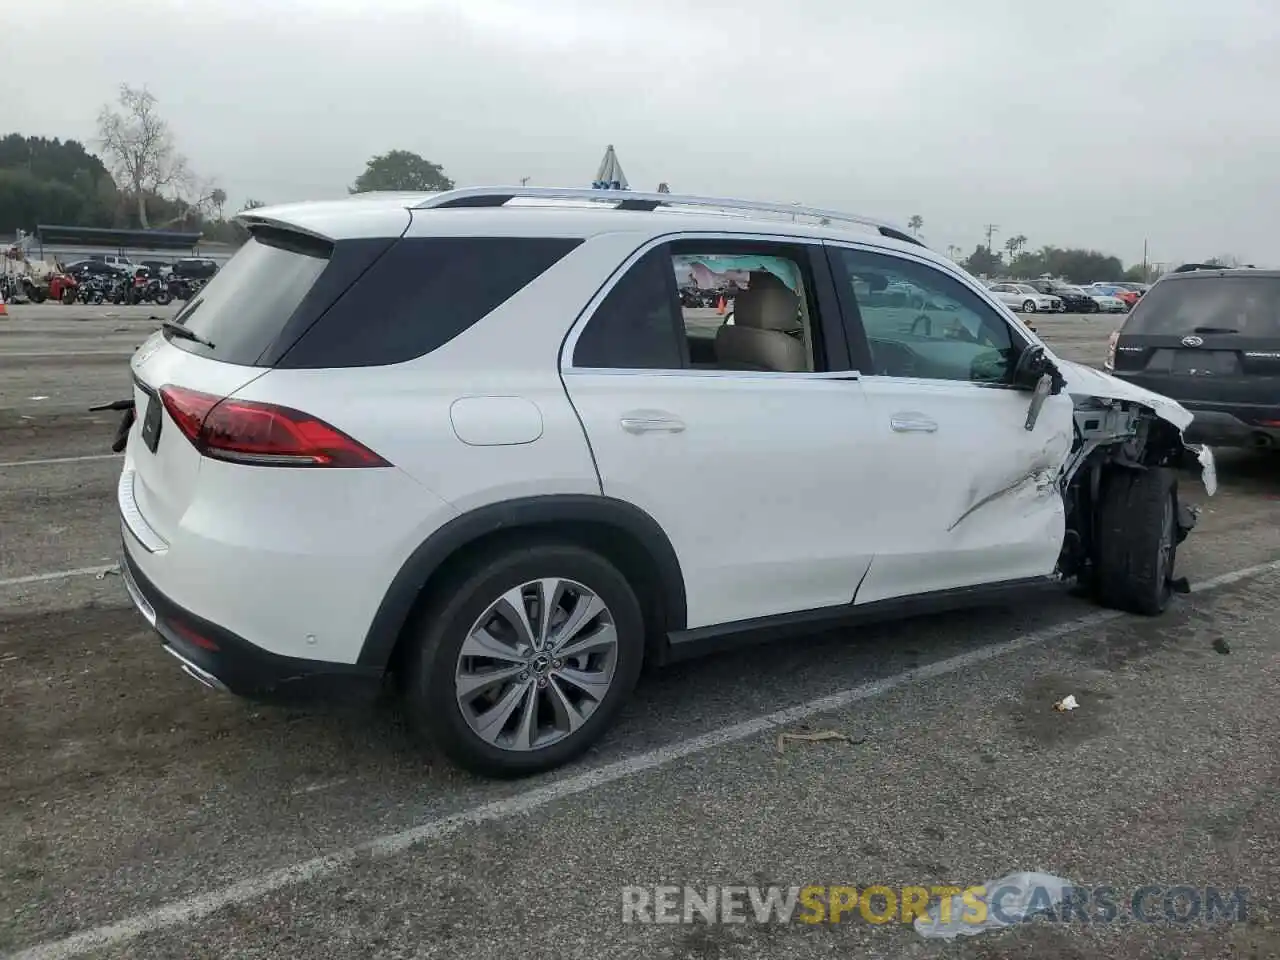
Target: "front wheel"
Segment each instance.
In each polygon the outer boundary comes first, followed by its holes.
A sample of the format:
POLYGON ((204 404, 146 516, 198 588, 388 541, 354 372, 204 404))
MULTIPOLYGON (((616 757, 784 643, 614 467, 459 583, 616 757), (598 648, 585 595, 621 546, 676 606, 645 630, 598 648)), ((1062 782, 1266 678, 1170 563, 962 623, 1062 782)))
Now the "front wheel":
POLYGON ((155 301, 157 305, 164 306, 169 304, 172 300, 172 294, 166 289, 161 288, 155 295, 155 301))
POLYGON ((581 755, 607 729, 632 691, 642 667, 645 630, 640 605, 628 582, 608 560, 593 551, 565 543, 535 542, 485 556, 458 574, 420 619, 421 630, 406 658, 403 689, 410 724, 460 766, 477 773, 501 777, 524 776, 557 767, 581 755))
POLYGON ((1176 473, 1168 467, 1152 467, 1141 471, 1116 467, 1104 477, 1100 502, 1098 506, 1093 578, 1094 592, 1099 602, 1106 606, 1148 616, 1162 613, 1170 602, 1179 531, 1177 520, 1178 509, 1176 473))
POLYGON ((72 305, 76 302, 77 296, 77 290, 72 287, 67 287, 62 290, 60 297, 61 302, 65 305, 72 305))
POLYGON ((1036 306, 1033 300, 1026 300, 1022 305, 1023 312, 1030 313, 1036 313, 1036 306))

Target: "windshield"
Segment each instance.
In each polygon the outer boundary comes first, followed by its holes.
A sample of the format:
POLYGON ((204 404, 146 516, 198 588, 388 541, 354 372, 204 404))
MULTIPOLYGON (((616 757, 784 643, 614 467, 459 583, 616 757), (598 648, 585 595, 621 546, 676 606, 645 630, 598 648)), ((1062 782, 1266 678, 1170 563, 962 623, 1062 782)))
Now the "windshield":
POLYGON ((1185 336, 1195 332, 1216 333, 1237 333, 1243 336, 1272 337, 1280 335, 1280 277, 1207 277, 1158 283, 1138 301, 1124 328, 1126 334, 1185 336))
POLYGON ((1016 285, 1016 290, 1021 293, 1038 294, 1041 292, 1029 285, 1024 284, 1016 285))

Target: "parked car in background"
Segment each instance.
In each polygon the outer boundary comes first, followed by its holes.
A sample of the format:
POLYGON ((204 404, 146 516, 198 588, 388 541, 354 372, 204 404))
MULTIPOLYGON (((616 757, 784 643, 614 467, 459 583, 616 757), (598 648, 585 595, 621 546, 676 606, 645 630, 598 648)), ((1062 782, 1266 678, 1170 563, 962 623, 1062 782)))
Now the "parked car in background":
POLYGON ((1125 302, 1118 297, 1101 293, 1093 293, 1092 298, 1095 302, 1099 311, 1105 313, 1125 313, 1129 309, 1125 302))
POLYGON ((191 280, 207 280, 213 277, 218 271, 218 262, 205 258, 182 258, 177 260, 171 266, 171 275, 191 280))
POLYGON ((1138 293, 1114 283, 1095 283, 1086 288, 1091 292, 1118 298, 1124 303, 1127 309, 1131 309, 1140 298, 1138 293))
POLYGON ((131 258, 125 255, 119 254, 110 254, 96 255, 90 255, 89 259, 105 263, 126 271, 131 273, 137 266, 131 258))
POLYGON ((1028 313, 1041 312, 1062 312, 1062 300, 1056 296, 1042 293, 1028 284, 1006 282, 991 284, 988 288, 1005 304, 1015 310, 1028 313))
POLYGON ((1032 287, 1042 293, 1054 296, 1060 299, 1066 312, 1087 313, 1097 312, 1097 305, 1089 294, 1079 287, 1059 280, 1045 279, 1027 281, 1027 285, 1032 287))
POLYGON ((148 268, 152 277, 165 277, 172 271, 172 264, 168 261, 150 259, 140 261, 139 265, 148 268))
POLYGON ((91 258, 73 262, 66 267, 66 272, 80 279, 87 277, 105 277, 111 279, 129 275, 129 271, 122 267, 97 258, 91 258))
POLYGON ((1218 446, 1280 448, 1280 271, 1237 268, 1166 274, 1145 295, 1112 338, 1104 365, 1121 379, 1174 399, 1195 415, 1187 431, 1187 441, 1218 446))

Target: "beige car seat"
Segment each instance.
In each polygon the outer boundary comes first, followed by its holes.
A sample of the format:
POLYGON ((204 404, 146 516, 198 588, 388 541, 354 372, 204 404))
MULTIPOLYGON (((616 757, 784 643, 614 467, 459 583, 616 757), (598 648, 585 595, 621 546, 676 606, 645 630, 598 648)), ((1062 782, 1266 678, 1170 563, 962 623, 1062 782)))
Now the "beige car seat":
POLYGON ((780 283, 776 286, 769 284, 758 285, 754 283, 735 298, 733 323, 720 326, 715 339, 716 357, 720 368, 780 372, 806 372, 810 367, 807 348, 801 335, 802 325, 798 315, 799 301, 797 295, 780 283))

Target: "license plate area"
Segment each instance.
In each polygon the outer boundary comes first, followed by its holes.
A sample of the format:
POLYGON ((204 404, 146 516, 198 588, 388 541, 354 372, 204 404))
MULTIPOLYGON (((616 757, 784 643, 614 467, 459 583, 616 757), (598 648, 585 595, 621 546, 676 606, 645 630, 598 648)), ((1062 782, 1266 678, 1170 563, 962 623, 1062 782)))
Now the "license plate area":
POLYGON ((1231 375, 1240 373, 1238 357, 1236 351, 1216 350, 1179 350, 1174 352, 1171 360, 1170 373, 1193 376, 1218 375, 1231 375))

